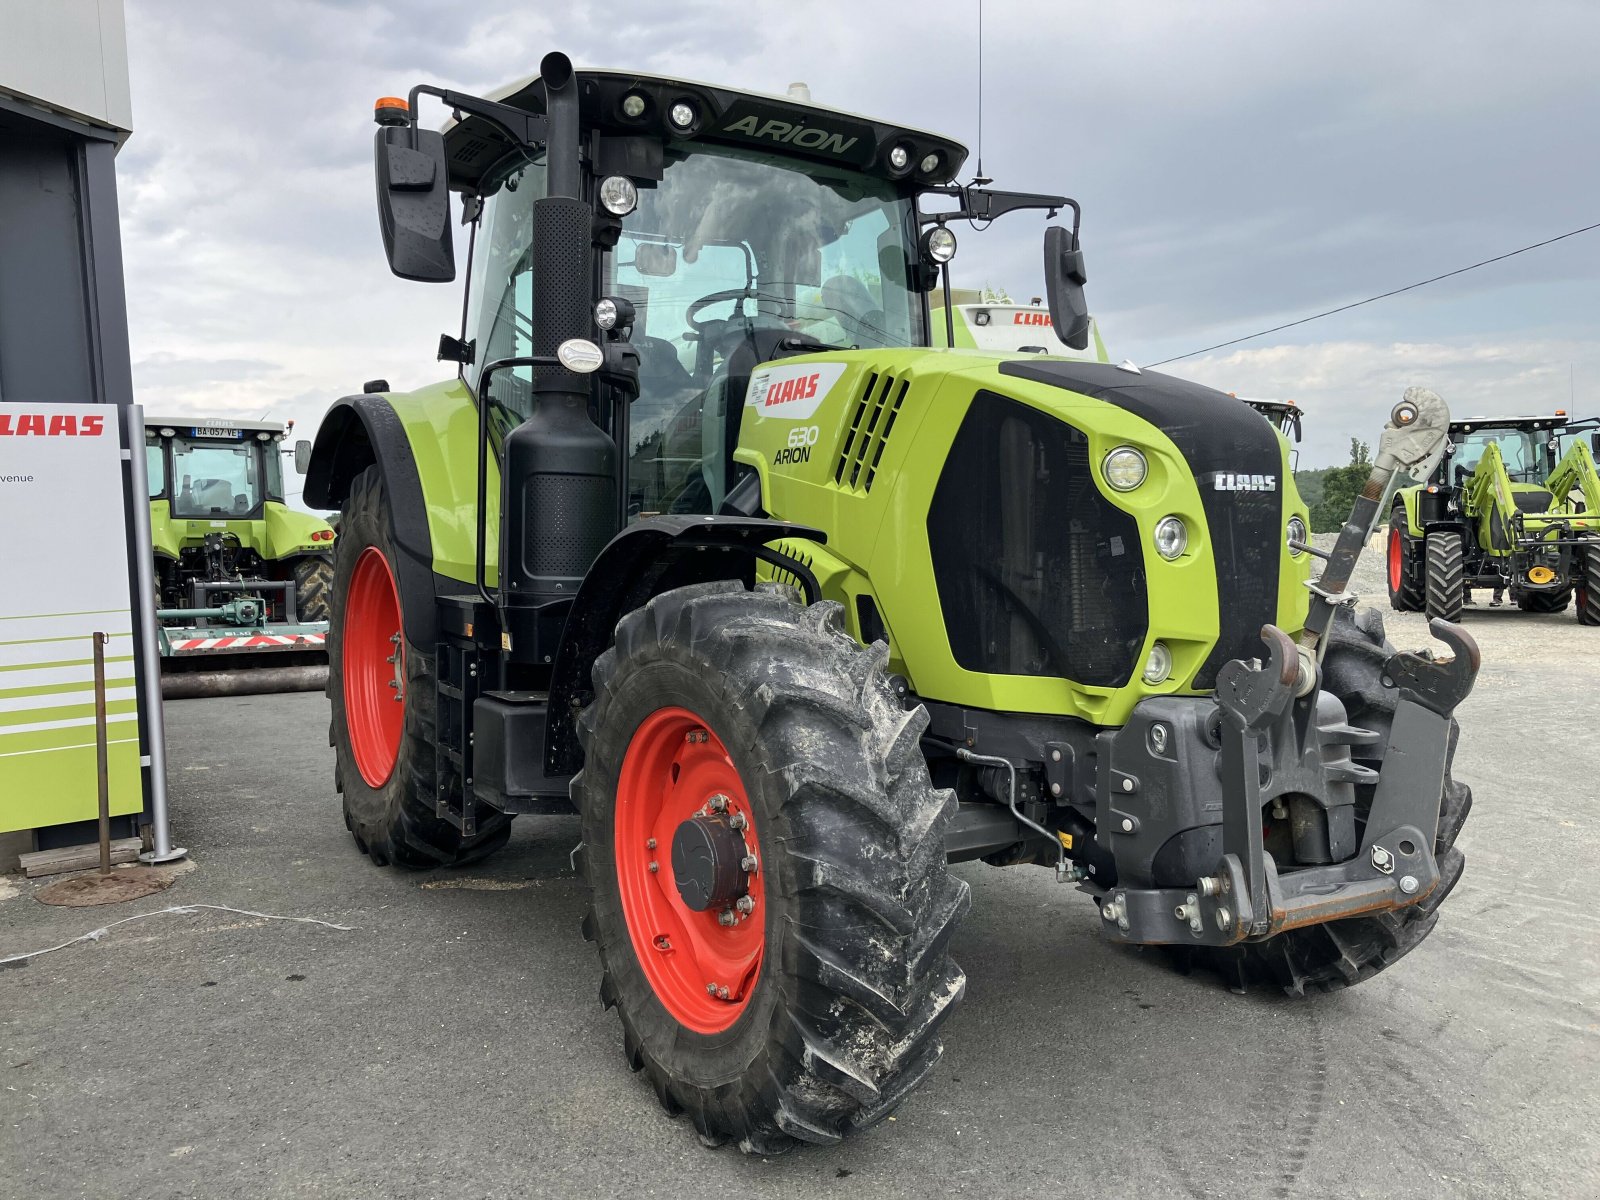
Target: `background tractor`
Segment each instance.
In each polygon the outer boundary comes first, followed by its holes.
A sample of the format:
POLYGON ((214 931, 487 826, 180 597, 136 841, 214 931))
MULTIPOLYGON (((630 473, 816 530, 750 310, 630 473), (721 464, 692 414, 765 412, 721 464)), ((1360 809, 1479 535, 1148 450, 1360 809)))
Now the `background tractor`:
POLYGON ((1395 468, 1420 469, 1443 445, 1444 405, 1421 393, 1396 406, 1368 490, 1312 591, 1305 523, 1281 435, 1242 401, 1165 375, 1063 356, 936 349, 928 293, 947 281, 956 223, 984 223, 1020 209, 1073 215, 1044 233, 1049 331, 1080 354, 1090 342, 1075 202, 954 184, 967 152, 950 138, 786 99, 628 72, 581 70, 552 53, 537 76, 486 99, 424 85, 377 105, 379 223, 392 270, 410 280, 455 278, 454 191, 467 224, 465 325, 440 343, 458 377, 411 393, 368 393, 336 401, 320 426, 305 488, 308 504, 340 509, 327 686, 345 822, 373 862, 424 868, 473 862, 504 844, 515 813, 579 810, 586 935, 598 947, 601 1003, 618 1011, 626 1060, 706 1139, 762 1153, 839 1139, 885 1118, 939 1059, 941 1024, 968 986, 949 949, 970 892, 948 863, 1040 864, 1093 900, 1106 941, 1169 947, 1182 961, 1296 993, 1354 985, 1390 965, 1425 938, 1464 864, 1454 843, 1471 797, 1449 774, 1454 707, 1472 685, 1477 650, 1455 626, 1436 624, 1454 660, 1394 653, 1376 616, 1336 604, 1395 468), (418 124, 420 98, 434 96, 458 118, 441 135, 418 124))
MULTIPOLYGON (((320 688, 326 680, 325 641, 330 608, 335 533, 323 519, 285 506, 281 448, 292 427, 280 423, 231 421, 199 424, 189 421, 148 420, 146 449, 163 664, 163 692, 168 698, 320 688)), ((309 458, 309 441, 296 445, 296 464, 302 471, 309 458)))
MULTIPOLYGON (((1579 622, 1600 625, 1600 485, 1590 444, 1582 437, 1568 437, 1565 453, 1561 453, 1566 414, 1549 416, 1470 419, 1451 423, 1447 453, 1425 483, 1398 490, 1393 500, 1387 544, 1388 590, 1392 606, 1399 611, 1421 611, 1450 620, 1458 619, 1474 588, 1490 588, 1497 606, 1505 592, 1524 612, 1562 613, 1576 597, 1579 622)), ((1593 433, 1593 444, 1600 449, 1600 433, 1593 433)))

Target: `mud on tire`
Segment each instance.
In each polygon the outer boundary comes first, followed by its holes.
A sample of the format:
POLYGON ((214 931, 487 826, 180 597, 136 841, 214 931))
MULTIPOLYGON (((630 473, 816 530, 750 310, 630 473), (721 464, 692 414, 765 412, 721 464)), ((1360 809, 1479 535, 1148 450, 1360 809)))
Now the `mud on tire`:
MULTIPOLYGON (((1459 729, 1453 719, 1434 850, 1440 874, 1439 884, 1423 902, 1391 912, 1341 920, 1282 933, 1264 941, 1223 948, 1193 948, 1179 956, 1180 965, 1210 968, 1238 988, 1264 984, 1277 986, 1293 997, 1309 991, 1333 991, 1365 981, 1408 954, 1434 929, 1439 908, 1461 877, 1466 859, 1454 844, 1473 803, 1470 788, 1454 779, 1451 769, 1459 729)), ((1352 751, 1365 765, 1377 768, 1387 747, 1397 701, 1397 691, 1382 685, 1383 663, 1395 652, 1384 636, 1382 616, 1375 610, 1339 608, 1331 630, 1322 686, 1345 703, 1350 724, 1382 733, 1380 744, 1352 751)), ((1357 808, 1363 819, 1372 802, 1374 785, 1357 787, 1357 808)))
POLYGON ((452 824, 435 815, 435 679, 433 654, 407 641, 404 648, 404 725, 397 758, 390 776, 379 786, 368 785, 355 761, 345 706, 344 629, 350 581, 358 558, 368 546, 377 547, 392 564, 396 556, 388 498, 377 467, 369 467, 354 479, 343 509, 340 541, 336 544, 328 647, 329 667, 327 691, 331 709, 330 742, 336 750, 335 786, 343 795, 344 820, 359 849, 378 864, 421 869, 467 864, 500 848, 509 836, 510 816, 483 809, 476 836, 464 838, 452 824))
POLYGON ((646 1075, 668 1112, 685 1112, 708 1145, 733 1140, 746 1152, 768 1154, 802 1143, 832 1143, 885 1118, 941 1057, 939 1026, 964 989, 964 975, 946 954, 950 934, 970 903, 967 885, 946 870, 944 826, 956 807, 953 792, 933 789, 919 745, 926 710, 905 711, 887 686, 885 646, 862 647, 843 632, 838 604, 801 605, 792 589, 709 582, 664 593, 621 620, 615 643, 593 666, 595 698, 579 718, 586 764, 571 788, 583 821, 583 870, 592 891, 583 931, 600 951, 602 1004, 618 1009, 628 1064, 646 1075), (651 985, 627 927, 616 838, 618 782, 636 730, 667 706, 692 713, 725 747, 750 805, 763 874, 764 956, 736 1020, 717 1033, 699 1034, 676 1019, 651 985))
POLYGON ((331 613, 331 594, 334 578, 334 567, 330 561, 316 557, 304 557, 293 561, 291 569, 296 593, 296 608, 299 619, 304 622, 329 621, 331 613))

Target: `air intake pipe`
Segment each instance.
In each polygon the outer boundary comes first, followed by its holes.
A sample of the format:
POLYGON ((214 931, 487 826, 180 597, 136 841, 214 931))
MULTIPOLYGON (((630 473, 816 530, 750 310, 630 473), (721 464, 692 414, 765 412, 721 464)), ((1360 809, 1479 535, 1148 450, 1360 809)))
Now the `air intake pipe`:
MULTIPOLYGON (((545 663, 554 646, 526 644, 547 642, 551 621, 527 621, 528 612, 571 598, 595 557, 617 530, 617 453, 613 441, 590 419, 590 377, 553 366, 532 368, 533 411, 529 419, 509 433, 504 442, 502 490, 501 600, 515 658, 545 663)), ((534 202, 532 245, 532 353, 552 358, 565 340, 592 339, 592 210, 583 199, 578 95, 572 65, 567 56, 555 52, 542 59, 540 70, 546 93, 548 195, 534 202)))

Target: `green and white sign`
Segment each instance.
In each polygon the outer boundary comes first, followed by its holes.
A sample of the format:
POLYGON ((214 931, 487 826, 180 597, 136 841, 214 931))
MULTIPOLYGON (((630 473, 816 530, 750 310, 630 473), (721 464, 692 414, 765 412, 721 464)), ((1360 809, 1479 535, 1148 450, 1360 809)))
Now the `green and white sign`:
POLYGON ((7 565, 0 577, 0 832, 92 819, 98 812, 92 634, 103 632, 110 638, 105 648, 111 814, 138 812, 143 806, 135 665, 136 645, 130 601, 123 465, 115 410, 105 405, 0 404, 0 561, 7 565))

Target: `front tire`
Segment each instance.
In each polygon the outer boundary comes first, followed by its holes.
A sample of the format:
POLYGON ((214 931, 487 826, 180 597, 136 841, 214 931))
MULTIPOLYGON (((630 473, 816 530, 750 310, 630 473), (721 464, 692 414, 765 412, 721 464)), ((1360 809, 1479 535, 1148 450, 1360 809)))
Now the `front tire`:
POLYGON ((1425 603, 1427 615, 1453 622, 1460 621, 1464 605, 1465 585, 1464 552, 1462 535, 1453 531, 1437 531, 1425 535, 1425 562, 1426 566, 1425 603))
POLYGON ((770 1154, 800 1143, 829 1143, 883 1120, 931 1069, 943 1051, 937 1029, 964 989, 964 975, 946 954, 952 931, 970 903, 966 883, 947 873, 944 826, 956 807, 953 793, 933 788, 919 744, 927 712, 901 708, 887 684, 885 646, 863 648, 844 633, 838 604, 799 605, 789 589, 745 591, 738 583, 708 583, 666 592, 621 620, 615 643, 594 665, 595 698, 579 719, 586 764, 571 787, 583 821, 583 870, 592 891, 583 931, 600 951, 602 1003, 619 1011, 628 1064, 646 1074, 668 1112, 687 1112, 703 1142, 736 1141, 745 1152, 770 1154), (696 861, 677 847, 680 831, 709 823, 728 848, 696 861), (699 885, 747 854, 757 865, 702 908, 699 885))
POLYGON ((1572 588, 1563 588, 1555 591, 1524 592, 1518 596, 1516 602, 1519 608, 1525 612, 1543 614, 1563 613, 1571 603, 1573 592, 1572 588))
MULTIPOLYGON (((1470 788, 1454 779, 1451 770, 1459 730, 1452 719, 1434 851, 1441 879, 1424 901, 1393 911, 1335 921, 1280 933, 1265 940, 1232 947, 1188 950, 1188 963, 1212 968, 1239 990, 1262 984, 1280 987, 1289 996, 1301 996, 1310 991, 1334 991, 1361 983, 1393 964, 1423 941, 1436 925, 1438 909, 1461 878, 1466 859, 1454 844, 1473 804, 1470 788)), ((1396 652, 1385 638, 1382 617, 1376 610, 1340 608, 1336 614, 1324 663, 1323 687, 1337 696, 1346 707, 1349 724, 1382 734, 1378 745, 1352 750, 1368 766, 1378 768, 1388 745, 1397 704, 1397 692, 1383 683, 1383 665, 1396 652)), ((1363 820, 1372 802, 1375 785, 1357 785, 1357 804, 1363 820)))
POLYGON ((353 480, 344 508, 340 539, 336 547, 328 646, 329 666, 327 692, 332 711, 330 739, 336 751, 335 786, 343 795, 344 820, 359 849, 377 864, 421 869, 467 864, 503 846, 509 835, 510 816, 482 809, 475 836, 465 837, 436 811, 434 654, 403 638, 402 603, 394 572, 396 557, 389 500, 377 467, 369 467, 353 480))
POLYGON ((296 594, 296 609, 299 620, 305 622, 323 622, 331 619, 331 592, 334 580, 334 567, 330 561, 316 557, 305 557, 294 561, 291 568, 296 594))
POLYGON ((1600 625, 1600 546, 1583 546, 1579 550, 1581 569, 1581 582, 1576 590, 1578 623, 1590 626, 1600 625))

